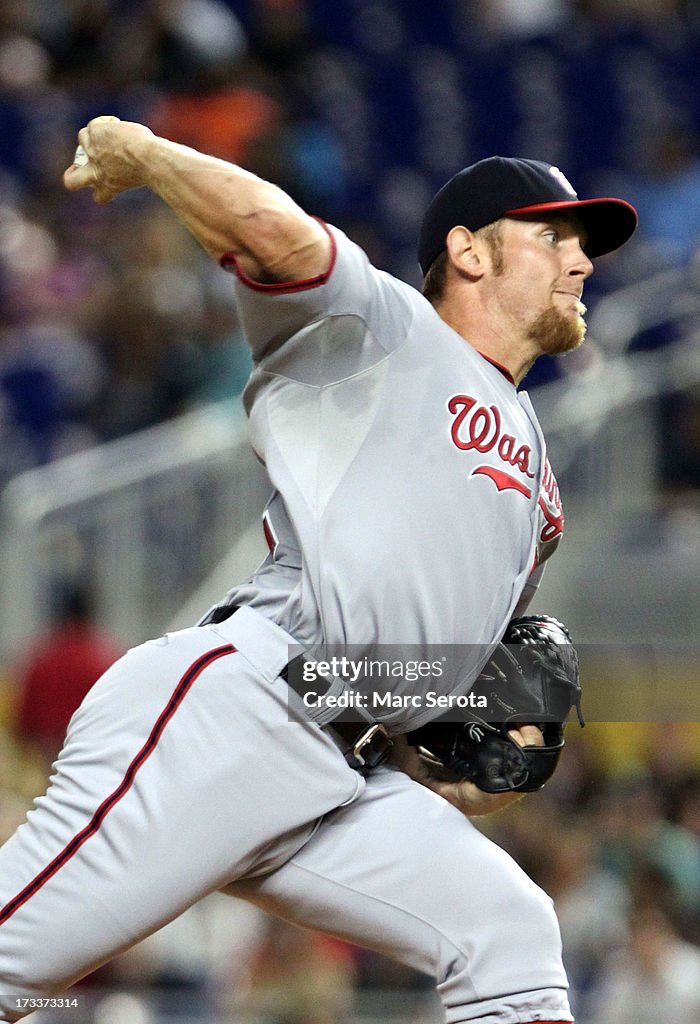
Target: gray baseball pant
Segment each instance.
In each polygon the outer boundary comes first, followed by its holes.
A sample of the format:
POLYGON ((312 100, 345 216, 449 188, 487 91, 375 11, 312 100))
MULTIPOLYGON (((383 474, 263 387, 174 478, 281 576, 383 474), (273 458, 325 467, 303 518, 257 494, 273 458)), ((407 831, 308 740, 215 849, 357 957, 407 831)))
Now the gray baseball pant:
POLYGON ((226 889, 299 923, 341 935, 435 976, 448 1023, 520 1024, 532 1021, 570 1021, 558 926, 550 901, 509 858, 446 802, 393 769, 380 769, 366 780, 347 765, 331 733, 290 714, 288 687, 278 675, 286 663, 289 635, 247 608, 224 622, 167 635, 127 652, 99 681, 74 715, 47 794, 36 801, 25 822, 0 850, 0 1021, 15 1022, 30 1013, 25 1000, 57 993, 168 922, 209 892, 226 889))

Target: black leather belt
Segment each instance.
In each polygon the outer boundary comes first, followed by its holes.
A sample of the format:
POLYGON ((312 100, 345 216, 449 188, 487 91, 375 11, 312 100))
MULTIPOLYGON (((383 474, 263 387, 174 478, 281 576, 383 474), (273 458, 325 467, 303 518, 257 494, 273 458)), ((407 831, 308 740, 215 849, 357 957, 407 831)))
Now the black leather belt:
MULTIPOLYGON (((380 723, 373 723, 335 720, 322 728, 331 729, 342 741, 344 757, 351 768, 363 774, 380 765, 386 760, 394 744, 386 728, 380 723)), ((216 606, 200 621, 199 625, 216 624, 224 621, 236 612, 238 604, 216 606)), ((280 672, 280 677, 288 681, 290 663, 280 672)))
MULTIPOLYGON (((344 757, 351 768, 364 774, 380 765, 386 760, 394 744, 385 726, 380 723, 334 720, 323 727, 332 730, 342 740, 344 757)), ((280 677, 288 681, 290 662, 280 673, 280 677)))
POLYGON ((199 621, 198 625, 203 626, 209 624, 216 624, 222 622, 231 617, 236 610, 240 607, 238 604, 232 604, 230 605, 221 605, 215 606, 208 612, 204 618, 199 621))
POLYGON ((358 732, 356 723, 344 722, 335 722, 327 727, 335 730, 347 746, 344 752, 344 756, 350 767, 364 774, 384 763, 388 757, 393 746, 393 742, 386 728, 380 723, 375 723, 358 732))

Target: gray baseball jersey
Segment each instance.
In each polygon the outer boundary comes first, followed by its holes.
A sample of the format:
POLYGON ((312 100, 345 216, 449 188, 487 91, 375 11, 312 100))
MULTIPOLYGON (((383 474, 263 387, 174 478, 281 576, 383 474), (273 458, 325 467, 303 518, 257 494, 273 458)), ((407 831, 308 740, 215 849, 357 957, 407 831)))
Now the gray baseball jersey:
MULTIPOLYGON (((244 397, 250 420, 252 441, 276 489, 265 516, 271 555, 248 582, 231 590, 224 601, 250 605, 282 626, 301 644, 466 644, 467 674, 430 679, 429 687, 447 694, 468 688, 487 653, 536 585, 543 562, 559 541, 563 526, 561 504, 538 422, 527 394, 517 391, 507 372, 485 358, 448 326, 417 291, 371 265, 363 251, 337 229, 329 229, 334 249, 329 271, 317 279, 288 286, 264 285, 238 278, 237 293, 243 323, 256 363, 244 397)), ((396 730, 415 727, 427 714, 397 709, 376 715, 396 730)), ((391 681, 394 692, 415 692, 420 682, 391 681)))
MULTIPOLYGON (((0 852, 0 1022, 18 1022, 41 1002, 166 923, 204 895, 224 887, 295 921, 343 935, 435 976, 448 1024, 570 1020, 559 933, 551 902, 500 849, 481 835, 447 802, 390 765, 365 779, 347 764, 334 732, 311 723, 284 680, 290 642, 437 643, 478 645, 495 641, 561 531, 561 510, 537 423, 528 401, 502 373, 447 327, 416 292, 371 268, 361 251, 336 231, 333 268, 317 280, 284 287, 239 284, 240 306, 257 365, 246 393, 255 447, 266 464, 276 490, 266 516, 271 555, 252 579, 229 594, 241 606, 228 617, 152 640, 128 652, 98 682, 73 717, 48 790, 0 852)), ((394 728, 406 727, 412 717, 401 711, 384 716, 394 728)))

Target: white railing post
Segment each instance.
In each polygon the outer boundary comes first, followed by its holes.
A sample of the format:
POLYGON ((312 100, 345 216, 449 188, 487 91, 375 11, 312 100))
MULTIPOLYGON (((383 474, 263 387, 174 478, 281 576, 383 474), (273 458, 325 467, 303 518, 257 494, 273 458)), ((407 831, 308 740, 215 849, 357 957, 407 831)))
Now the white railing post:
MULTIPOLYGON (((50 584, 77 571, 92 581, 99 619, 128 643, 138 642, 165 628, 173 615, 240 536, 258 520, 271 489, 262 468, 256 462, 248 444, 244 416, 239 408, 219 404, 194 411, 169 423, 19 475, 6 488, 0 499, 2 597, 0 601, 0 656, 13 653, 45 624, 50 610, 50 584)), ((259 551, 252 552, 248 572, 253 570, 259 551)), ((209 604, 222 595, 210 594, 209 604)))

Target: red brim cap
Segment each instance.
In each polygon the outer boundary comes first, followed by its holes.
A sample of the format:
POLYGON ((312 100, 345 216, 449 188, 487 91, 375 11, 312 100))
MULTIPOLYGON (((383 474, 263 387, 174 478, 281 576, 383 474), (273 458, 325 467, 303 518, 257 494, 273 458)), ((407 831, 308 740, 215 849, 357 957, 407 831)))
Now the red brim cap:
POLYGON ((579 199, 573 187, 557 167, 542 162, 519 158, 489 157, 460 171, 441 188, 431 201, 423 217, 418 246, 418 259, 424 275, 437 256, 445 249, 447 235, 453 226, 462 225, 475 231, 503 217, 532 215, 573 211, 580 217, 587 235, 583 249, 589 257, 597 257, 616 249, 629 239, 637 226, 637 214, 633 207, 623 199, 609 198, 579 199))
POLYGON ((632 205, 621 199, 607 197, 583 200, 548 202, 507 210, 503 216, 532 215, 572 211, 582 222, 587 238, 583 247, 586 255, 592 258, 599 257, 615 250, 625 243, 635 231, 638 220, 636 211, 632 205))

